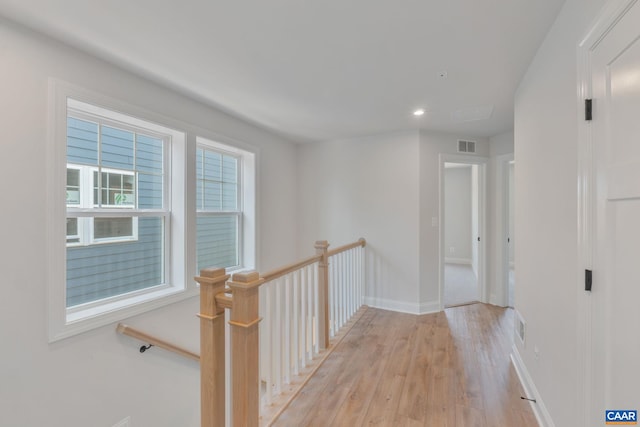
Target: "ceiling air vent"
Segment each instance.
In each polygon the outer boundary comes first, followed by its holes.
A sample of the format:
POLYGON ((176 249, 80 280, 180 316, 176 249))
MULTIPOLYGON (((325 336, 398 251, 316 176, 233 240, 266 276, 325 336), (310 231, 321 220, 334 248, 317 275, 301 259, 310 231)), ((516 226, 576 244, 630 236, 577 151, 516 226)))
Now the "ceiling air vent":
POLYGON ((458 152, 463 153, 475 153, 476 151, 476 141, 458 140, 458 152))

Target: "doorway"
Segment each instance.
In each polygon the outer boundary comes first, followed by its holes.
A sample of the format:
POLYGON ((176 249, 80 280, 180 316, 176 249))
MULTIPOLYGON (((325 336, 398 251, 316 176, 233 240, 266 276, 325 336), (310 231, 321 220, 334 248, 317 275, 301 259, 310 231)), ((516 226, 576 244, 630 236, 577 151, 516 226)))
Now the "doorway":
POLYGON ((505 265, 506 269, 507 297, 507 306, 513 308, 515 299, 515 211, 515 199, 514 195, 515 183, 515 162, 511 160, 507 164, 506 183, 506 210, 507 228, 506 233, 507 237, 506 242, 507 247, 506 251, 506 260, 505 265))
POLYGON ((640 148, 636 142, 640 127, 637 119, 640 102, 640 28, 640 3, 634 0, 615 0, 602 13, 580 46, 581 104, 593 100, 593 115, 579 127, 581 158, 579 198, 580 250, 581 267, 578 273, 578 301, 582 320, 579 324, 579 336, 582 347, 578 352, 578 365, 585 374, 580 377, 582 425, 601 425, 604 411, 621 408, 636 410, 640 372, 636 367, 640 356, 640 342, 637 338, 637 328, 640 323, 640 312, 637 308, 640 292, 637 275, 640 205, 640 148))
POLYGON ((485 264, 485 244, 484 240, 485 220, 485 187, 486 159, 459 155, 441 155, 440 228, 440 291, 442 308, 457 306, 481 301, 486 302, 484 286, 485 264))

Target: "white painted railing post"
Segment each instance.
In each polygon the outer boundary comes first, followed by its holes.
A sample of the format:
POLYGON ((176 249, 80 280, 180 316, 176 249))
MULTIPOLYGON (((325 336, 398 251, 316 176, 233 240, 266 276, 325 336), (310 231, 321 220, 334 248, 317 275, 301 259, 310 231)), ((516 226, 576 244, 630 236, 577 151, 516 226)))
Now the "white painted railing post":
POLYGON ((322 256, 318 264, 318 300, 317 304, 318 310, 317 314, 319 325, 319 333, 318 340, 320 349, 325 349, 329 347, 329 341, 330 337, 329 330, 329 315, 328 296, 329 290, 328 279, 328 257, 327 253, 329 245, 327 241, 317 241, 315 244, 316 254, 322 256))

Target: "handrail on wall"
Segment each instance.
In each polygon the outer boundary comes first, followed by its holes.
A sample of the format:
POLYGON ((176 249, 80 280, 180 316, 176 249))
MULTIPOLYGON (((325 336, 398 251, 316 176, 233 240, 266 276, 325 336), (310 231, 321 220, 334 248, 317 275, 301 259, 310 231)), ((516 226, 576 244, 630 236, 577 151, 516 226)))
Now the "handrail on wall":
MULTIPOLYGON (((151 346, 159 347, 195 361, 200 361, 200 356, 195 353, 148 334, 125 324, 119 323, 116 329, 118 333, 132 337, 147 343, 151 346)), ((139 349, 142 354, 150 346, 143 346, 139 349)))

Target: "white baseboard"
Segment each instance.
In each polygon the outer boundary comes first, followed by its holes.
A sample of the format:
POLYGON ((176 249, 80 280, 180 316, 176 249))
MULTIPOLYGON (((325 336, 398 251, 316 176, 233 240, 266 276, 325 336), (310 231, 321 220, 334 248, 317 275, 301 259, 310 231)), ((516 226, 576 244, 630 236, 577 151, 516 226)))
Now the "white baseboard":
POLYGON ((365 304, 371 307, 393 311, 419 315, 422 314, 426 314, 435 313, 440 311, 440 306, 439 302, 413 303, 382 298, 374 297, 364 297, 365 304))
POLYGON ((452 264, 472 265, 472 261, 471 259, 459 258, 445 257, 445 263, 452 264))
POLYGON ((502 306, 501 301, 498 301, 496 294, 491 294, 489 298, 489 304, 497 306, 502 306))
POLYGON ((536 400, 536 402, 529 402, 538 422, 541 427, 556 427, 541 397, 538 392, 532 379, 519 353, 516 345, 514 344, 512 348, 511 359, 517 374, 525 392, 527 397, 536 400))

